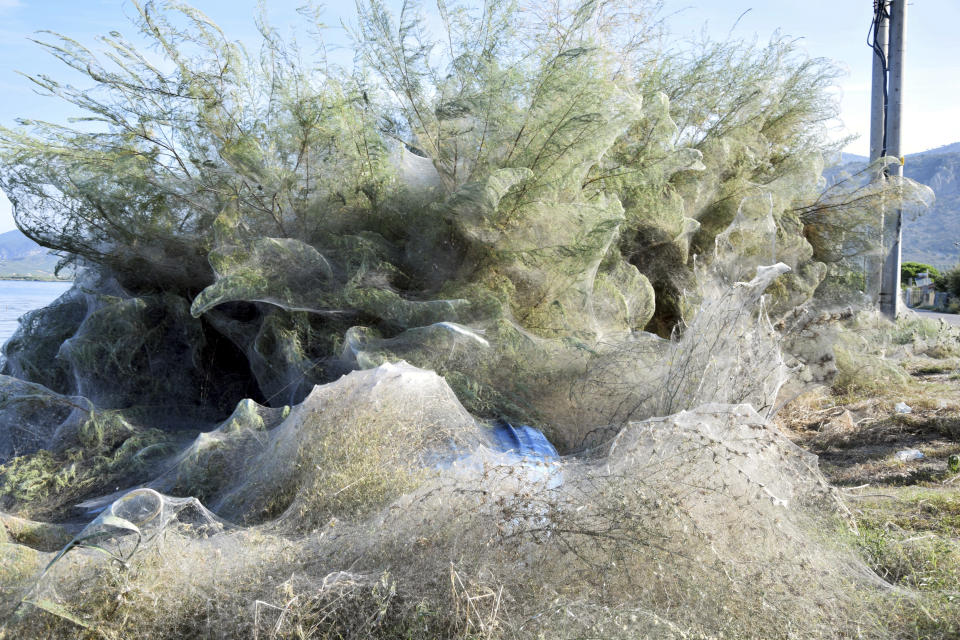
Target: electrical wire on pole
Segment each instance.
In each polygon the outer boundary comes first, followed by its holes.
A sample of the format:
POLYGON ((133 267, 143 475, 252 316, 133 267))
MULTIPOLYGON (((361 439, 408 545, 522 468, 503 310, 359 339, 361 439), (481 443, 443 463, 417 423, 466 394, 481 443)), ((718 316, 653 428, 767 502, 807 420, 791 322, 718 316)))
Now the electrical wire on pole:
MULTIPOLYGON (((901 161, 886 169, 878 179, 900 179, 903 175, 903 160, 901 148, 902 103, 906 25, 906 0, 873 0, 874 15, 868 42, 873 50, 874 78, 871 123, 871 160, 886 156, 898 157, 901 161), (884 24, 888 25, 889 42, 884 48, 884 24), (882 109, 877 108, 878 101, 883 105, 882 109)), ((902 203, 898 201, 887 211, 882 211, 882 260, 879 304, 881 312, 892 320, 896 318, 899 303, 902 223, 902 203)))
POLYGON ((867 40, 867 44, 873 50, 872 63, 871 126, 870 131, 870 161, 874 162, 885 155, 886 146, 885 141, 885 117, 888 95, 888 66, 889 10, 889 0, 873 0, 873 18, 867 40))
MULTIPOLYGON (((888 40, 889 32, 889 0, 873 0, 873 17, 867 37, 867 44, 872 50, 872 81, 869 161, 874 164, 885 155, 885 115, 887 103, 888 40)), ((881 204, 879 213, 880 217, 875 240, 880 250, 869 254, 864 258, 865 284, 865 292, 874 304, 878 304, 882 284, 883 262, 883 232, 884 208, 881 204)), ((883 173, 878 173, 875 179, 883 180, 883 173)))

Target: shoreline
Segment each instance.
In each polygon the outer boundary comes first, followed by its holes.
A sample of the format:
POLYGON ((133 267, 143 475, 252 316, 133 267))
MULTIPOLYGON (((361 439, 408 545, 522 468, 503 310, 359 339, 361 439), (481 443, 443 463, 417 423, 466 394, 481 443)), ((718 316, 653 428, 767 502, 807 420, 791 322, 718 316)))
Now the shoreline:
POLYGON ((75 281, 72 279, 63 279, 52 277, 47 278, 35 276, 2 275, 4 276, 0 276, 0 281, 19 281, 40 282, 71 283, 75 281))

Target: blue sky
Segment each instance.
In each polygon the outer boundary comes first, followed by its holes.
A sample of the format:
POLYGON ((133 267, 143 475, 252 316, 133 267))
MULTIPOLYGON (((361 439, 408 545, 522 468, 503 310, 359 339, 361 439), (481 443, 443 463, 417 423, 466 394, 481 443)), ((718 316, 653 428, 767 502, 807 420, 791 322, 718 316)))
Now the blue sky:
MULTIPOLYGON (((721 39, 730 34, 737 38, 768 40, 774 32, 797 39, 810 56, 831 58, 848 71, 838 87, 842 113, 835 132, 857 134, 861 137, 846 148, 849 152, 867 155, 870 78, 870 52, 865 42, 874 0, 664 0, 665 12, 674 33, 681 38, 697 36, 704 28, 711 37, 721 39)), ((127 18, 135 11, 126 0, 0 0, 0 123, 11 127, 17 117, 62 121, 74 114, 60 102, 34 94, 27 80, 15 72, 44 73, 63 78, 61 65, 28 40, 38 31, 46 29, 68 35, 85 44, 95 46, 95 36, 117 30, 130 37, 136 31, 127 18)), ((954 34, 960 22, 960 0, 914 0, 909 4, 903 144, 908 154, 960 140, 960 39, 954 34)), ((230 37, 253 42, 256 0, 193 0, 192 4, 207 13, 230 37)), ((344 42, 339 24, 353 14, 353 2, 329 2, 324 19, 331 26, 328 41, 344 42)), ((295 11, 301 0, 270 0, 268 4, 272 22, 282 30, 298 21, 295 11)), ((0 193, 0 232, 14 228, 7 200, 0 193)), ((430 0, 424 0, 423 7, 430 8, 430 0)))

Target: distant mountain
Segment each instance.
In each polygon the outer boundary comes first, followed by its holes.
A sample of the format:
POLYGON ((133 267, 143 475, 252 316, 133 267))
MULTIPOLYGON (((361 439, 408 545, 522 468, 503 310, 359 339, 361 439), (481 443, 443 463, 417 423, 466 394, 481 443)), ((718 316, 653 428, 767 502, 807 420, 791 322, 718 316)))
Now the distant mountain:
MULTIPOLYGON (((904 176, 931 187, 936 196, 936 202, 930 209, 915 219, 904 218, 902 253, 903 260, 927 263, 942 269, 949 269, 960 261, 960 243, 960 227, 960 141, 907 156, 904 166, 904 176)), ((840 164, 823 172, 829 181, 841 170, 852 173, 866 164, 867 158, 850 154, 842 154, 840 164)))
POLYGON ((911 157, 926 155, 930 154, 930 155, 954 153, 960 152, 960 142, 957 142, 914 154, 911 157))
POLYGON ((15 230, 0 234, 0 279, 9 278, 42 279, 47 280, 55 278, 54 273, 59 257, 50 254, 49 250, 35 243, 18 230, 15 230))
POLYGON ((840 164, 855 163, 866 163, 869 159, 869 157, 845 152, 841 152, 840 155, 840 164))
POLYGON ((915 219, 904 218, 902 251, 904 260, 912 260, 929 264, 942 268, 950 268, 960 261, 960 238, 960 142, 933 150, 909 156, 904 166, 904 175, 933 189, 937 199, 930 209, 915 219))

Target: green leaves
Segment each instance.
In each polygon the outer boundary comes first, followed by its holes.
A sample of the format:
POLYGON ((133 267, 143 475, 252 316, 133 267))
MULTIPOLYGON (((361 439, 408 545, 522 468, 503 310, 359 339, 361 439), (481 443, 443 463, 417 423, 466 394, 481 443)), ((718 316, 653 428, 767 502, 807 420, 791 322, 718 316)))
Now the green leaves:
POLYGON ((498 238, 502 230, 502 225, 507 217, 499 208, 501 201, 512 188, 533 177, 533 171, 527 168, 503 169, 495 171, 485 179, 465 184, 447 199, 441 208, 443 212, 461 231, 467 237, 481 242, 492 243, 498 238))

